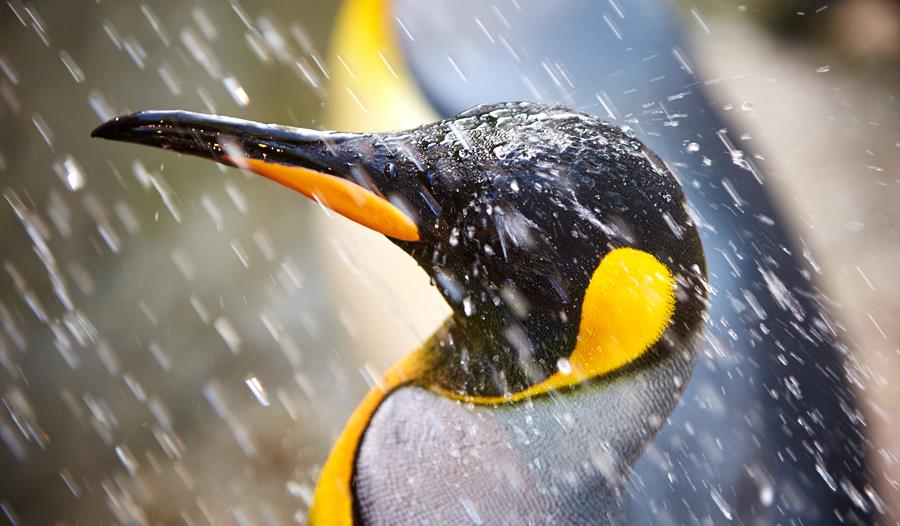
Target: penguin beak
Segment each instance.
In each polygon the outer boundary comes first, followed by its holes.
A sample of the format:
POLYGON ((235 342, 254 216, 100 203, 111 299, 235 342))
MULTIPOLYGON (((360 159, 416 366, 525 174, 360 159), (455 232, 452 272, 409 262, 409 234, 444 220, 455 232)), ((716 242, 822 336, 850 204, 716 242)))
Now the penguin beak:
POLYGON ((392 154, 384 143, 374 135, 327 132, 260 123, 231 118, 181 111, 146 111, 112 119, 93 130, 92 137, 143 144, 201 157, 256 173, 290 188, 367 227, 401 241, 419 241, 420 233, 415 218, 403 198, 403 181, 388 181, 385 169, 392 154))

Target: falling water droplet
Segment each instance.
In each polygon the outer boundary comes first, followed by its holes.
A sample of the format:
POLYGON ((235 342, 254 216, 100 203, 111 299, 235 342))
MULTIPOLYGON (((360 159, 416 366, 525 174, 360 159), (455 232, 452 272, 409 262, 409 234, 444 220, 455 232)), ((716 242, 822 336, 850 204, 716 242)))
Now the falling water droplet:
POLYGON ((223 83, 226 89, 231 95, 232 97, 239 106, 243 107, 249 105, 250 99, 247 93, 243 87, 235 77, 230 76, 223 79, 223 83))
POLYGON ((727 520, 732 521, 732 513, 727 503, 721 495, 714 489, 710 489, 710 496, 717 506, 722 514, 727 520))
POLYGON ((60 50, 59 55, 61 61, 77 83, 82 83, 85 79, 85 75, 83 71, 74 60, 69 53, 64 50, 60 50))
POLYGON ((463 299, 463 306, 464 312, 466 316, 471 316, 474 312, 474 306, 471 298, 472 297, 468 296, 463 299))
POLYGON ((54 164, 53 169, 56 174, 71 191, 76 191, 82 189, 85 183, 85 178, 84 173, 80 165, 71 155, 67 155, 64 159, 54 164))
POLYGON ((265 407, 270 406, 270 400, 267 392, 257 376, 256 376, 251 373, 244 379, 245 383, 259 403, 265 407))

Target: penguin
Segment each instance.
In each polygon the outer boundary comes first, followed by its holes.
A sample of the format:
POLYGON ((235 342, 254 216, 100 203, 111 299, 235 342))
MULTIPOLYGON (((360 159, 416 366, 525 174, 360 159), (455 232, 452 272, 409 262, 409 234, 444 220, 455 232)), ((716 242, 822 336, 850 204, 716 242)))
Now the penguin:
POLYGON ((114 118, 95 129, 91 136, 153 146, 209 159, 260 174, 317 201, 340 214, 387 236, 424 269, 453 312, 442 327, 417 349, 390 368, 352 414, 321 471, 310 513, 310 524, 616 524, 622 521, 622 503, 630 468, 667 421, 691 375, 702 339, 708 290, 704 252, 680 184, 663 161, 626 130, 559 105, 513 102, 478 106, 449 118, 406 131, 375 133, 323 132, 182 111, 147 111, 114 118))
POLYGON ((679 406, 647 452, 634 465, 623 521, 629 524, 716 524, 726 521, 760 524, 873 524, 888 514, 884 493, 893 491, 878 465, 881 456, 865 416, 867 403, 860 387, 853 342, 841 326, 842 310, 823 293, 817 254, 807 246, 771 171, 773 158, 789 154, 770 142, 768 152, 757 151, 759 131, 745 128, 714 87, 721 79, 706 67, 702 50, 712 44, 697 24, 709 11, 704 3, 655 0, 597 2, 519 0, 505 4, 470 0, 423 2, 412 0, 345 0, 336 18, 329 54, 334 58, 325 113, 327 127, 356 130, 397 129, 450 116, 483 101, 524 99, 559 102, 629 128, 676 171, 701 232, 712 285, 703 354, 679 406))

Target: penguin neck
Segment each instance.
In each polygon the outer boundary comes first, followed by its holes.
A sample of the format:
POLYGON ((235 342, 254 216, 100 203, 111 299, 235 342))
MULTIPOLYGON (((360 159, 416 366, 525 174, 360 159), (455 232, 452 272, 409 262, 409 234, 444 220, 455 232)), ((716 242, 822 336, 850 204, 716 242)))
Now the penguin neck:
MULTIPOLYGON (((557 371, 557 364, 561 358, 568 358, 575 346, 578 328, 578 306, 581 298, 576 294, 560 293, 549 280, 528 279, 530 273, 510 272, 510 264, 473 263, 467 252, 445 243, 411 243, 394 240, 396 244, 409 253, 429 275, 453 312, 450 317, 423 348, 429 364, 428 373, 421 381, 459 395, 474 396, 500 396, 521 391, 544 380, 557 371)), ((568 284, 570 290, 581 290, 574 284, 568 284)))
POLYGON ((574 343, 574 331, 560 322, 559 313, 529 312, 528 316, 521 319, 516 317, 505 308, 488 309, 479 305, 480 310, 473 311, 468 308, 456 309, 444 325, 426 345, 425 350, 431 367, 425 381, 446 391, 465 396, 499 396, 520 391, 541 382, 556 371, 559 359, 569 356, 574 343))

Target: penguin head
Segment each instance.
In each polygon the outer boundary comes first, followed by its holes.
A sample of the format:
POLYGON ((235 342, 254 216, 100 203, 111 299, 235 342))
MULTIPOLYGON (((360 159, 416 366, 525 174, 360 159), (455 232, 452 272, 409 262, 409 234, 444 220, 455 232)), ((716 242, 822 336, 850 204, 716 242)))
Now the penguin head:
POLYGON ((177 111, 151 111, 120 117, 101 125, 91 135, 160 147, 251 170, 305 194, 349 218, 387 235, 423 267, 455 313, 431 344, 427 380, 439 389, 465 397, 497 397, 524 393, 557 376, 555 387, 652 360, 653 355, 697 332, 705 301, 705 263, 696 227, 688 213, 679 184, 665 164, 628 132, 587 115, 561 107, 529 103, 481 105, 451 118, 406 131, 372 134, 321 132, 177 111), (560 373, 573 381, 558 380, 560 373))

